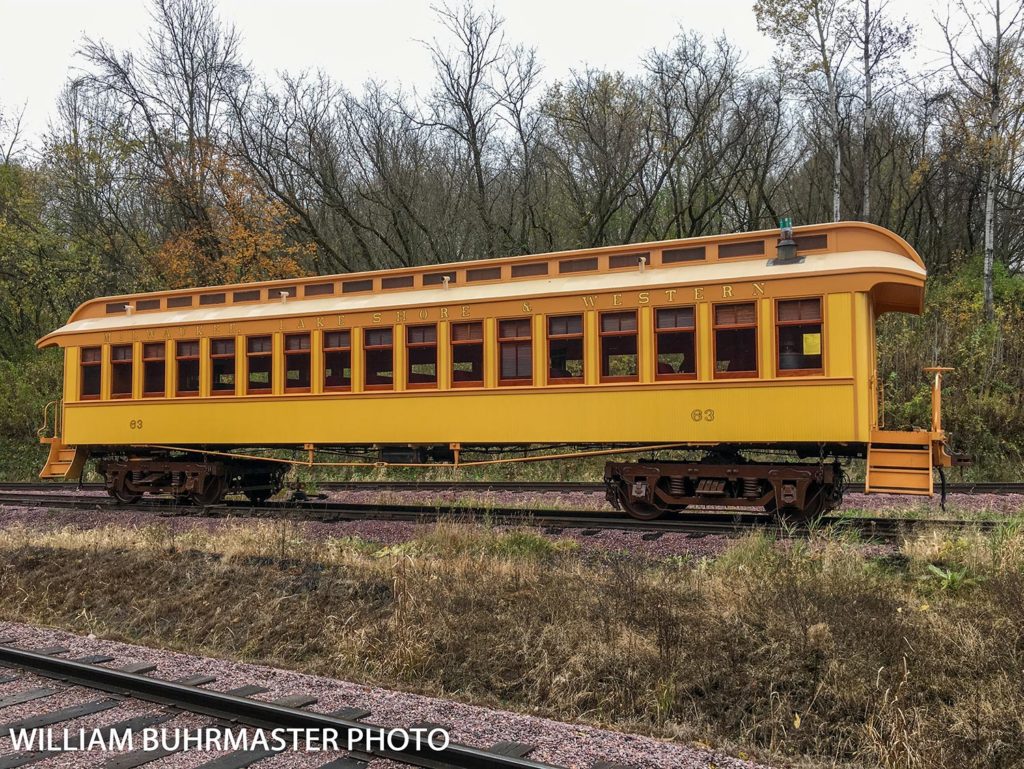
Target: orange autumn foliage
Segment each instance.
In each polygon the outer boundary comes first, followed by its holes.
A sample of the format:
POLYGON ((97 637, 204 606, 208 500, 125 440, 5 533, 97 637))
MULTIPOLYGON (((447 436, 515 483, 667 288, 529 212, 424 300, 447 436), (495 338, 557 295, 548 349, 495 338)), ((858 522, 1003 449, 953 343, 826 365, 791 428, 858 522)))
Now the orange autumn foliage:
POLYGON ((296 219, 283 204, 264 195, 254 180, 232 164, 225 156, 220 155, 211 174, 210 204, 204 206, 205 221, 180 230, 166 239, 153 255, 153 264, 162 284, 172 288, 295 277, 308 272, 308 262, 316 250, 311 243, 296 243, 288 234, 296 219))

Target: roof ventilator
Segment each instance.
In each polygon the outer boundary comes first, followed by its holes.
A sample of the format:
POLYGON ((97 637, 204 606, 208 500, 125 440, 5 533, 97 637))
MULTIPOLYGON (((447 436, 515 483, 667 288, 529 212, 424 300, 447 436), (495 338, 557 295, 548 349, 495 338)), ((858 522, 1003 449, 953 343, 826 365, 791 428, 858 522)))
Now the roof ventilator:
POLYGON ((131 303, 126 303, 124 306, 125 311, 127 315, 131 315, 133 312, 135 308, 134 307, 131 303))
POLYGON ((443 288, 448 290, 451 277, 450 275, 443 275, 442 280, 443 288))
POLYGON ((780 220, 780 237, 777 243, 777 256, 768 262, 768 266, 775 266, 795 264, 799 264, 804 262, 804 257, 797 255, 797 245, 793 237, 792 220, 788 217, 780 220))
POLYGON ((647 262, 647 255, 642 255, 638 257, 638 269, 640 273, 643 273, 645 270, 647 262))
POLYGON ((279 293, 280 299, 282 303, 286 303, 288 299, 289 295, 289 291, 279 291, 279 293))

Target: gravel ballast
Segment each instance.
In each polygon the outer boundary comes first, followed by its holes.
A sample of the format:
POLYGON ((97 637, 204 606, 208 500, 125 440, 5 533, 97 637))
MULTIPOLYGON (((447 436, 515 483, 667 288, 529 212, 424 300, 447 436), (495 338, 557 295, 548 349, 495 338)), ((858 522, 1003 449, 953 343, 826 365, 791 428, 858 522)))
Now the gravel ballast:
MULTIPOLYGON (((0 638, 12 639, 12 644, 21 648, 68 647, 70 657, 107 653, 115 658, 113 666, 145 661, 158 666, 151 675, 167 679, 203 674, 218 678, 209 688, 223 690, 247 684, 260 684, 270 691, 257 697, 267 699, 293 694, 317 696, 316 711, 330 711, 346 707, 360 707, 372 711, 367 721, 402 727, 425 721, 450 726, 452 740, 484 748, 504 739, 537 745, 530 758, 576 769, 588 769, 598 760, 614 761, 641 769, 756 769, 762 765, 724 755, 716 751, 514 713, 492 710, 443 700, 268 667, 152 649, 15 623, 0 622, 0 638)), ((70 689, 37 702, 0 710, 0 723, 104 696, 79 689, 70 689)), ((159 710, 133 702, 129 704, 130 714, 122 707, 61 725, 74 730, 114 723, 130 716, 159 710)), ((323 753, 313 756, 287 752, 258 765, 270 768, 320 766, 332 755, 323 753)), ((157 769, 183 769, 197 766, 217 754, 193 752, 168 757, 147 765, 157 769)), ((97 765, 98 754, 62 755, 33 766, 78 768, 97 765)), ((24 680, 0 686, 1 693, 48 684, 28 675, 24 680)), ((164 726, 202 726, 207 719, 182 715, 164 726)), ((0 735, 0 755, 11 752, 11 744, 5 732, 0 735)), ((381 769, 391 762, 377 761, 370 766, 381 769)))

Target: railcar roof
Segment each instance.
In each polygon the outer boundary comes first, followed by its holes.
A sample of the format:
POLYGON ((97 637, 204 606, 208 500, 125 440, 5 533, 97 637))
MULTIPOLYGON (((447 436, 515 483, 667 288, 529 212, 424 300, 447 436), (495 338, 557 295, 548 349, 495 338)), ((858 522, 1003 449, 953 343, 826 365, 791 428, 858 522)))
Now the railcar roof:
MULTIPOLYGON (((706 285, 725 282, 773 280, 800 277, 874 274, 899 276, 899 280, 923 287, 926 271, 911 248, 909 253, 884 250, 831 251, 821 250, 804 254, 801 263, 772 264, 772 258, 712 260, 640 270, 638 264, 628 270, 598 271, 511 281, 497 281, 475 284, 460 283, 396 290, 257 302, 194 306, 186 308, 80 317, 77 311, 69 323, 44 337, 37 345, 43 347, 58 343, 62 337, 73 334, 232 321, 261 320, 309 315, 351 313, 397 307, 410 309, 422 306, 462 304, 481 301, 621 291, 657 289, 662 286, 706 285)), ((659 244, 632 245, 629 254, 646 248, 668 250, 669 246, 659 244)), ((242 286, 246 289, 261 285, 284 285, 287 281, 242 286)), ((667 241, 671 248, 691 241, 667 241)), ((312 280, 323 282, 326 278, 320 277, 312 280)), ((490 266, 495 259, 482 263, 490 266)), ((178 292, 164 292, 173 296, 178 292)))

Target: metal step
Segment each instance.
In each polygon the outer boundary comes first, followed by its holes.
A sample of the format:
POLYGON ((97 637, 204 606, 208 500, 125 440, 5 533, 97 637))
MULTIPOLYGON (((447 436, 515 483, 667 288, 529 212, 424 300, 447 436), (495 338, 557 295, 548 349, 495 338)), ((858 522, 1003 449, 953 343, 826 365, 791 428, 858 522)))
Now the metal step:
POLYGON ((873 431, 868 449, 867 468, 865 488, 866 493, 882 493, 932 496, 933 490, 931 436, 928 432, 886 431, 873 431))

